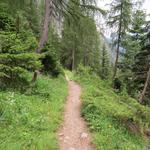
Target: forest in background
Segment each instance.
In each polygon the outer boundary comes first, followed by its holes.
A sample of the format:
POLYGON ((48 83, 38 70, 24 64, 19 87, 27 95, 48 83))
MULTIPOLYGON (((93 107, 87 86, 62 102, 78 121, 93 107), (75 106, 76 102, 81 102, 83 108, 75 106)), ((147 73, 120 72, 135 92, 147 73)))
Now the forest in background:
MULTIPOLYGON (((128 128, 127 130, 123 129, 122 136, 129 136, 131 140, 135 145, 135 149, 141 149, 143 142, 148 148, 149 144, 148 138, 150 135, 150 114, 149 110, 150 102, 150 23, 148 15, 144 10, 140 9, 143 1, 135 0, 113 0, 108 11, 103 10, 96 5, 96 1, 86 0, 44 0, 1 0, 0 5, 0 130, 0 149, 9 149, 11 145, 15 150, 19 150, 23 147, 26 149, 42 149, 46 146, 53 150, 57 145, 57 140, 56 135, 52 132, 56 131, 62 119, 60 116, 67 93, 67 84, 65 80, 65 73, 64 69, 71 70, 74 74, 74 80, 77 80, 86 89, 90 91, 89 94, 85 92, 82 97, 88 97, 83 106, 83 114, 89 123, 93 131, 97 131, 101 133, 99 118, 101 111, 106 121, 102 126, 111 123, 128 128), (115 29, 114 36, 110 44, 101 31, 97 29, 95 18, 99 15, 105 19, 106 24, 111 29, 115 29), (134 132, 136 138, 131 138, 133 135, 128 134, 128 129, 134 132), (49 113, 56 117, 55 120, 47 118, 49 113), (111 60, 110 51, 114 54, 114 61, 111 60), (99 108, 98 104, 99 100, 104 108, 99 108), (21 142, 18 145, 15 143, 19 137, 21 142), (54 105, 53 109, 49 112, 50 105, 54 105), (53 141, 51 145, 47 141, 51 139, 53 141), (48 130, 52 135, 45 134, 48 130), (91 116, 95 116, 95 123, 91 116), (36 136, 42 140, 37 141, 36 136), (98 94, 103 90, 103 95, 98 94), (139 136, 140 141, 136 140, 139 136), (89 101, 94 98, 93 102, 89 101), (111 118, 108 114, 112 114, 111 118), (16 134, 13 134, 13 129, 16 134), (99 87, 100 85, 105 88, 99 87), (105 99, 105 101, 100 100, 105 99)), ((99 140, 104 138, 104 145, 108 142, 104 133, 103 137, 95 138, 97 147, 100 149, 99 140)), ((117 149, 115 145, 111 145, 112 149, 117 149)), ((131 150, 132 145, 129 140, 129 146, 131 150)), ((117 134, 119 131, 115 132, 115 126, 113 131, 117 134)), ((108 147, 101 147, 102 150, 108 147)), ((126 141, 121 148, 125 146, 126 141)))

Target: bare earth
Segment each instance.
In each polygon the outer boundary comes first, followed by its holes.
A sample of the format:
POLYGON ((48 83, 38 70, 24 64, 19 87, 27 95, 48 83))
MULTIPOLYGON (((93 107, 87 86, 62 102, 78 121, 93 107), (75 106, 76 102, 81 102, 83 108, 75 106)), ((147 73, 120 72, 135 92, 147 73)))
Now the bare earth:
POLYGON ((90 137, 88 133, 87 134, 87 129, 86 124, 84 120, 80 115, 81 105, 80 97, 81 91, 81 87, 73 81, 68 81, 69 83, 69 93, 65 107, 64 118, 64 122, 61 129, 59 133, 60 146, 60 150, 93 150, 95 149, 90 140, 90 137))

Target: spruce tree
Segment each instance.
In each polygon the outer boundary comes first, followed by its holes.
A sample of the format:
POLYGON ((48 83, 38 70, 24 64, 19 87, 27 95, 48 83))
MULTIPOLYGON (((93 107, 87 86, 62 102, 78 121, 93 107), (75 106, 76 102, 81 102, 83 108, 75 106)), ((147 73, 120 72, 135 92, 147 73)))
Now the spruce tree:
POLYGON ((117 72, 119 57, 119 51, 122 43, 123 37, 128 29, 129 25, 131 21, 131 12, 132 4, 133 6, 132 0, 113 0, 113 2, 111 4, 111 8, 109 18, 108 25, 113 28, 117 28, 117 32, 116 49, 116 57, 114 69, 113 79, 115 79, 117 72))
POLYGON ((135 58, 135 65, 133 70, 135 74, 135 80, 134 80, 138 90, 142 92, 141 93, 139 101, 142 103, 149 103, 150 105, 149 97, 150 99, 150 95, 148 91, 149 91, 150 87, 150 79, 149 75, 150 57, 150 28, 149 23, 145 26, 144 31, 143 38, 141 43, 141 47, 142 47, 140 51, 138 53, 135 58))
POLYGON ((109 66, 109 60, 106 48, 105 44, 104 43, 101 53, 102 53, 101 56, 101 62, 100 75, 102 79, 108 79, 110 73, 109 66))
POLYGON ((133 17, 128 33, 126 33, 122 42, 122 45, 125 50, 125 55, 124 53, 123 59, 121 63, 122 78, 124 82, 126 85, 127 90, 130 95, 135 96, 137 89, 136 90, 136 85, 134 82, 135 75, 133 71, 133 67, 135 66, 135 57, 140 50, 141 50, 142 46, 141 42, 143 37, 143 26, 145 26, 146 20, 146 15, 144 11, 140 10, 136 10, 133 14, 132 19, 133 17))
MULTIPOLYGON (((36 47, 37 47, 37 41, 33 34, 30 30, 25 30, 27 31, 22 30, 17 33, 17 29, 16 29, 14 24, 15 22, 12 18, 11 22, 9 18, 10 17, 6 17, 2 20, 3 24, 1 27, 0 36, 1 47, 0 48, 0 86, 3 87, 10 86, 19 87, 24 85, 25 84, 29 83, 29 81, 27 77, 30 71, 31 72, 32 72, 41 67, 41 65, 39 61, 39 55, 38 55, 34 52, 36 47)), ((9 16, 9 14, 6 14, 6 16, 9 16)))
POLYGON ((55 77, 57 77, 60 73, 64 73, 63 72, 62 68, 60 64, 60 60, 61 56, 60 57, 61 45, 60 38, 56 32, 53 26, 51 26, 49 30, 49 36, 48 40, 46 44, 42 50, 42 56, 41 60, 42 64, 42 68, 41 70, 44 74, 51 75, 55 77))

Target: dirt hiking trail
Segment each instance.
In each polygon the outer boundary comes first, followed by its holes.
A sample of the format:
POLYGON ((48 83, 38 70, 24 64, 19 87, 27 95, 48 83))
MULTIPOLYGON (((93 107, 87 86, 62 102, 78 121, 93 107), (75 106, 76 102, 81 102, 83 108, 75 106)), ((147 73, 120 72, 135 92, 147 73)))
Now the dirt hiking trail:
POLYGON ((86 124, 84 120, 81 116, 80 114, 81 106, 80 96, 81 94, 81 88, 78 84, 73 81, 68 81, 69 87, 69 93, 66 104, 65 103, 64 121, 64 122, 59 132, 60 150, 95 150, 95 149, 91 142, 89 134, 88 135, 86 124))

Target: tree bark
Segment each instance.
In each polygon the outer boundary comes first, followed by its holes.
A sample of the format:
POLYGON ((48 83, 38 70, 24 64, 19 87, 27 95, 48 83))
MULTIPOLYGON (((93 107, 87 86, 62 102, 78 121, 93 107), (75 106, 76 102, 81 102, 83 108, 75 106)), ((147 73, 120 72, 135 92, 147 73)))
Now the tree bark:
POLYGON ((121 11, 119 24, 118 37, 117 44, 116 57, 114 69, 113 80, 115 79, 117 72, 117 68, 119 56, 119 51, 121 39, 121 35, 122 25, 122 17, 123 13, 122 15, 123 8, 123 4, 121 2, 121 11))
POLYGON ((42 33, 39 41, 39 45, 37 51, 37 53, 41 53, 41 51, 43 48, 48 39, 48 34, 49 26, 51 18, 52 10, 52 0, 45 0, 45 13, 43 25, 42 33))
POLYGON ((75 66, 75 50, 73 48, 72 53, 72 72, 74 70, 75 66))
POLYGON ((39 71, 35 71, 33 75, 31 83, 32 82, 33 83, 37 80, 38 72, 39 71))
MULTIPOLYGON (((44 18, 42 31, 39 42, 39 45, 36 51, 37 53, 41 53, 41 51, 44 47, 45 43, 48 41, 48 37, 49 25, 51 20, 52 12, 52 0, 45 0, 45 14, 44 18)), ((35 71, 32 78, 32 82, 35 82, 36 81, 38 76, 37 71, 35 71)))
POLYGON ((139 100, 140 103, 143 103, 145 94, 147 90, 148 85, 150 80, 150 66, 149 64, 149 69, 147 73, 147 77, 145 82, 144 87, 139 100))
POLYGON ((87 49, 85 49, 84 52, 84 56, 83 61, 85 67, 87 64, 87 49))

